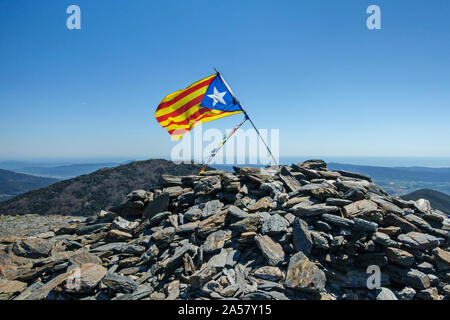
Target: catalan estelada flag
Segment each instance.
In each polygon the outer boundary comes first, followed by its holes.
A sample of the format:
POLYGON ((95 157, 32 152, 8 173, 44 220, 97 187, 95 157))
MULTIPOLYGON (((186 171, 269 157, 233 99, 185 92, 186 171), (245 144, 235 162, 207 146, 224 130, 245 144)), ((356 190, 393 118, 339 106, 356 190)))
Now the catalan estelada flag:
POLYGON ((231 90, 218 72, 197 82, 184 89, 175 92, 166 96, 159 105, 155 113, 156 120, 171 134, 173 140, 178 140, 187 132, 191 130, 196 125, 239 113, 244 112, 238 101, 235 98, 231 90))

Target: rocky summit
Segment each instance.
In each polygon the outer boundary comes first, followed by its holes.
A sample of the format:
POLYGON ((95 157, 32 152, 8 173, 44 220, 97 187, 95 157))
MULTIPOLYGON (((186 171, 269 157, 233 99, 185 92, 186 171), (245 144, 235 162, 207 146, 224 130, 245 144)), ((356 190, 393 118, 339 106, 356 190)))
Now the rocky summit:
POLYGON ((330 171, 322 160, 312 160, 290 166, 274 166, 261 169, 248 167, 234 168, 234 173, 218 170, 206 171, 203 175, 172 176, 163 174, 159 186, 150 190, 128 190, 127 201, 87 218, 28 237, 12 236, 0 238, 0 299, 30 300, 43 299, 133 300, 140 299, 213 299, 286 300, 311 299, 334 300, 348 299, 361 300, 448 300, 450 296, 450 262, 449 239, 450 222, 446 214, 434 209, 425 201, 406 201, 388 194, 365 175, 344 171, 330 171))

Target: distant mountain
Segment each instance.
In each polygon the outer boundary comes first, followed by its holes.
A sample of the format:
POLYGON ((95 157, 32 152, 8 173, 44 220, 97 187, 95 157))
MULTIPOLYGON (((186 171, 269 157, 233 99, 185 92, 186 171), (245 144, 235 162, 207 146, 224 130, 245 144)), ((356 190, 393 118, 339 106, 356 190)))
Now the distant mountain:
POLYGON ((91 173, 102 168, 113 167, 120 165, 120 163, 88 163, 84 164, 77 164, 57 166, 48 167, 44 166, 39 166, 23 167, 15 170, 22 173, 38 175, 56 178, 63 179, 67 179, 75 177, 80 175, 87 174, 91 173))
POLYGON ((0 203, 0 215, 18 215, 31 213, 46 215, 50 214, 73 215, 91 215, 103 209, 118 205, 124 201, 124 195, 136 189, 150 189, 157 186, 162 174, 182 175, 197 174, 202 166, 197 164, 177 164, 170 161, 159 159, 139 161, 116 167, 100 169, 92 173, 56 183, 48 187, 26 193, 4 202, 0 203))
POLYGON ((392 194, 399 195, 405 194, 420 189, 434 189, 446 193, 450 193, 450 168, 407 167, 388 167, 368 166, 347 164, 335 163, 329 163, 328 166, 331 170, 344 170, 353 172, 357 172, 371 176, 375 182, 384 188, 388 192, 392 194))
POLYGON ((432 207, 436 209, 440 210, 450 215, 450 196, 444 193, 437 191, 429 189, 421 189, 416 191, 415 191, 405 195, 401 196, 402 199, 407 200, 413 200, 415 201, 419 199, 426 199, 430 201, 432 207))
POLYGON ((3 201, 28 191, 45 187, 59 181, 58 179, 47 178, 41 177, 18 173, 12 171, 0 169, 0 201, 3 201))

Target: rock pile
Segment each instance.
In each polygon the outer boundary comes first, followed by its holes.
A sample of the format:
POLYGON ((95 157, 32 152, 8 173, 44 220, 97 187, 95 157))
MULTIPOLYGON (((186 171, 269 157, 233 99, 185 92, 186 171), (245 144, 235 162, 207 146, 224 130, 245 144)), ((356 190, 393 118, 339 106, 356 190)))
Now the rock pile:
POLYGON ((450 284, 449 218, 444 214, 431 208, 426 201, 415 202, 402 200, 386 193, 367 176, 343 171, 329 171, 323 161, 311 160, 297 165, 263 168, 234 168, 235 173, 217 170, 208 171, 200 176, 163 176, 159 189, 131 191, 126 203, 79 222, 29 238, 2 238, 0 244, 0 299, 313 299, 412 299, 433 300, 450 298, 450 284))

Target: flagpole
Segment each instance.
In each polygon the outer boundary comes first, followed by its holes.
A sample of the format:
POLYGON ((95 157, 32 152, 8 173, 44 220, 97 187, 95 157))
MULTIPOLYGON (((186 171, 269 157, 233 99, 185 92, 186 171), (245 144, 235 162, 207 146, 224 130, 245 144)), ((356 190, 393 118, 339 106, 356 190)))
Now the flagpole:
POLYGON ((264 144, 270 155, 274 161, 275 164, 278 165, 278 163, 275 158, 267 144, 259 132, 259 131, 251 119, 248 114, 243 108, 240 103, 238 99, 236 98, 231 89, 226 82, 218 70, 214 67, 214 69, 216 72, 222 79, 225 85, 231 94, 232 94, 233 98, 243 112, 246 117, 250 122, 260 138, 264 144))

